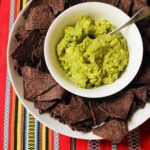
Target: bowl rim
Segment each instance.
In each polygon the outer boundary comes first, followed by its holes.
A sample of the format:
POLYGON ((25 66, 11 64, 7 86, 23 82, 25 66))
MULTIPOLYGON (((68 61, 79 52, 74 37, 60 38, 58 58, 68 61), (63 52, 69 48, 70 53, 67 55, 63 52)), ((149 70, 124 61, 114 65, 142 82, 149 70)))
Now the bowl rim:
MULTIPOLYGON (((96 136, 93 137, 93 133, 91 136, 91 134, 87 136, 83 134, 80 133, 76 134, 71 134, 68 132, 64 132, 64 130, 62 129, 60 129, 56 126, 57 127, 54 127, 50 124, 49 124, 40 118, 43 118, 39 113, 37 114, 29 107, 28 106, 26 98, 25 100, 22 94, 21 96, 21 92, 20 94, 17 87, 15 84, 14 78, 12 74, 11 69, 10 60, 11 58, 9 57, 11 49, 10 48, 10 44, 12 39, 12 33, 14 32, 14 28, 19 20, 22 16, 23 13, 27 8, 31 2, 33 0, 29 1, 21 11, 17 17, 14 23, 12 28, 8 39, 7 52, 7 69, 11 83, 16 94, 21 102, 30 114, 32 114, 35 118, 36 119, 43 124, 49 128, 57 132, 67 136, 70 137, 81 139, 88 140, 100 140, 103 138, 96 136)), ((149 114, 147 111, 150 109, 150 103, 147 103, 146 105, 146 109, 145 107, 144 110, 140 110, 139 115, 142 111, 143 113, 143 117, 138 120, 140 121, 137 121, 138 118, 136 117, 135 116, 133 120, 131 120, 131 124, 130 121, 130 120, 128 121, 129 131, 130 131, 136 128, 146 121, 147 120, 148 120, 150 116, 150 110, 149 112, 149 114), (134 123, 135 121, 137 123, 134 123)), ((16 75, 19 77, 19 76, 17 73, 16 75)), ((34 110, 38 110, 36 109, 34 108, 34 110)), ((135 113, 133 116, 136 115, 135 113)), ((59 123, 58 121, 57 124, 59 123)), ((63 126, 61 127, 63 128, 63 126)))
MULTIPOLYGON (((103 92, 95 94, 94 94, 91 92, 95 90, 94 89, 100 88, 105 86, 114 85, 112 84, 118 80, 118 79, 112 83, 110 84, 103 85, 95 88, 89 89, 81 88, 74 85, 73 84, 74 89, 72 89, 70 85, 66 82, 68 81, 63 81, 61 75, 60 75, 53 70, 56 70, 52 68, 54 68, 53 65, 51 65, 49 60, 48 51, 49 50, 47 45, 50 35, 53 31, 53 28, 55 28, 55 23, 56 25, 60 18, 66 18, 63 16, 65 16, 73 9, 87 5, 95 4, 98 5, 104 5, 107 7, 112 7, 110 8, 115 9, 118 11, 122 12, 122 14, 126 17, 130 19, 130 18, 128 15, 118 8, 109 4, 104 3, 100 2, 86 2, 84 3, 78 4, 67 9, 60 14, 53 22, 49 28, 47 33, 46 36, 44 44, 44 56, 47 67, 49 71, 53 77, 63 88, 72 93, 78 95, 82 97, 93 98, 103 98, 109 96, 110 96, 119 92, 124 89, 124 88, 130 84, 137 74, 141 66, 143 58, 143 43, 142 38, 140 32, 135 23, 132 24, 135 30, 136 29, 139 36, 141 47, 141 53, 142 53, 141 57, 139 61, 139 65, 136 70, 136 73, 131 76, 129 81, 124 83, 124 85, 117 89, 118 88, 113 88, 113 89, 106 92, 106 91, 102 93, 103 92), (90 91, 90 95, 89 93, 90 91)), ((125 78, 119 78, 120 80, 125 81, 125 78)), ((128 62, 127 68, 128 66, 130 62, 128 62)), ((65 72, 63 69, 62 70, 65 72)))

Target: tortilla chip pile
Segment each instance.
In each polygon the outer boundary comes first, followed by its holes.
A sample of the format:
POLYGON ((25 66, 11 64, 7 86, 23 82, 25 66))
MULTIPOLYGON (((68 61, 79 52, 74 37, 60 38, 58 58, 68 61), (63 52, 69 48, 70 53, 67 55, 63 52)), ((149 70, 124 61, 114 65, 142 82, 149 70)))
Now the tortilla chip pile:
MULTIPOLYGON (((48 71, 45 63, 43 51, 45 36, 47 32, 48 28, 57 15, 58 15, 65 9, 71 6, 82 2, 91 1, 96 1, 94 0, 72 0, 68 1, 60 0, 33 0, 23 15, 26 20, 25 25, 21 26, 18 30, 15 36, 16 40, 18 44, 12 53, 12 58, 16 60, 16 64, 15 68, 18 73, 23 77, 24 93, 25 99, 30 100, 34 102, 35 108, 38 108, 40 113, 48 112, 53 117, 58 119, 59 121, 68 125, 74 130, 86 132, 92 131, 95 134, 111 141, 115 143, 120 143, 124 137, 128 132, 127 123, 126 125, 127 120, 133 113, 137 108, 143 108, 148 101, 150 92, 150 62, 149 58, 150 52, 150 18, 148 18, 143 21, 138 23, 139 28, 143 37, 145 49, 143 63, 140 70, 138 74, 132 83, 125 89, 119 93, 115 95, 106 98, 98 99, 92 99, 82 98, 67 91, 62 88, 52 77, 48 71)), ((130 15, 132 15, 144 6, 148 5, 148 1, 144 0, 133 0, 132 5, 130 0, 96 0, 100 2, 105 2, 113 5, 121 9, 130 15)))

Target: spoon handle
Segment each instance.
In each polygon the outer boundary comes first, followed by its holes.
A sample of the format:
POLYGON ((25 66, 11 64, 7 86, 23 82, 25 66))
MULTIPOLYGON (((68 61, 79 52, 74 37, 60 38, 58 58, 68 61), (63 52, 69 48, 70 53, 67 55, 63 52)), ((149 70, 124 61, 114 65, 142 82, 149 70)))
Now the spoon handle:
POLYGON ((150 16, 150 7, 146 6, 147 7, 144 7, 137 12, 136 14, 131 17, 129 21, 119 27, 107 34, 108 35, 110 35, 116 32, 129 25, 143 19, 149 16, 150 16))

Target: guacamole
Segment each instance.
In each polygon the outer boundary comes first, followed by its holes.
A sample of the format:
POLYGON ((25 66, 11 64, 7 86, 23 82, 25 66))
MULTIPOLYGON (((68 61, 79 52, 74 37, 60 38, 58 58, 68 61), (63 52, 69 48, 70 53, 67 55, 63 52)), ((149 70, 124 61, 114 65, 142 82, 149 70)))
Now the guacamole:
POLYGON ((57 53, 59 61, 60 61, 60 65, 64 70, 69 77, 73 80, 78 87, 85 88, 89 88, 98 87, 98 86, 111 83, 118 79, 126 67, 128 63, 129 55, 127 47, 127 43, 124 37, 118 32, 112 35, 104 36, 111 31, 116 28, 110 22, 104 19, 100 21, 94 20, 87 16, 83 16, 78 20, 74 26, 69 26, 65 27, 64 36, 58 44, 56 48, 57 53))

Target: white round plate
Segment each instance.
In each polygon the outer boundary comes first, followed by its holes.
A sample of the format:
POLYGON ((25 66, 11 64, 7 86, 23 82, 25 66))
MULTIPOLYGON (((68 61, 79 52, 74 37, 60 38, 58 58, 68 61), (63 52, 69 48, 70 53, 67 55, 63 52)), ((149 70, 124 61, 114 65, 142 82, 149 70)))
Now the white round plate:
MULTIPOLYGON (((29 6, 30 2, 29 2, 22 11, 21 11, 16 20, 13 27, 9 38, 7 52, 7 60, 8 70, 10 77, 11 82, 16 93, 22 103, 29 112, 38 120, 46 126, 51 129, 64 135, 76 138, 83 139, 89 139, 87 140, 96 139, 103 139, 93 134, 91 133, 93 132, 85 133, 84 133, 76 131, 72 131, 67 125, 65 125, 50 117, 48 113, 40 114, 39 113, 38 109, 35 109, 34 106, 33 102, 25 100, 24 98, 23 89, 23 81, 22 79, 14 69, 15 64, 15 60, 12 59, 11 56, 12 51, 15 47, 16 46, 16 42, 14 36, 15 35, 18 28, 25 23, 25 21, 23 17, 22 18, 23 13, 28 6, 29 6)), ((144 109, 141 109, 137 110, 128 122, 129 131, 137 127, 147 120, 150 116, 150 103, 147 103, 144 109)))

